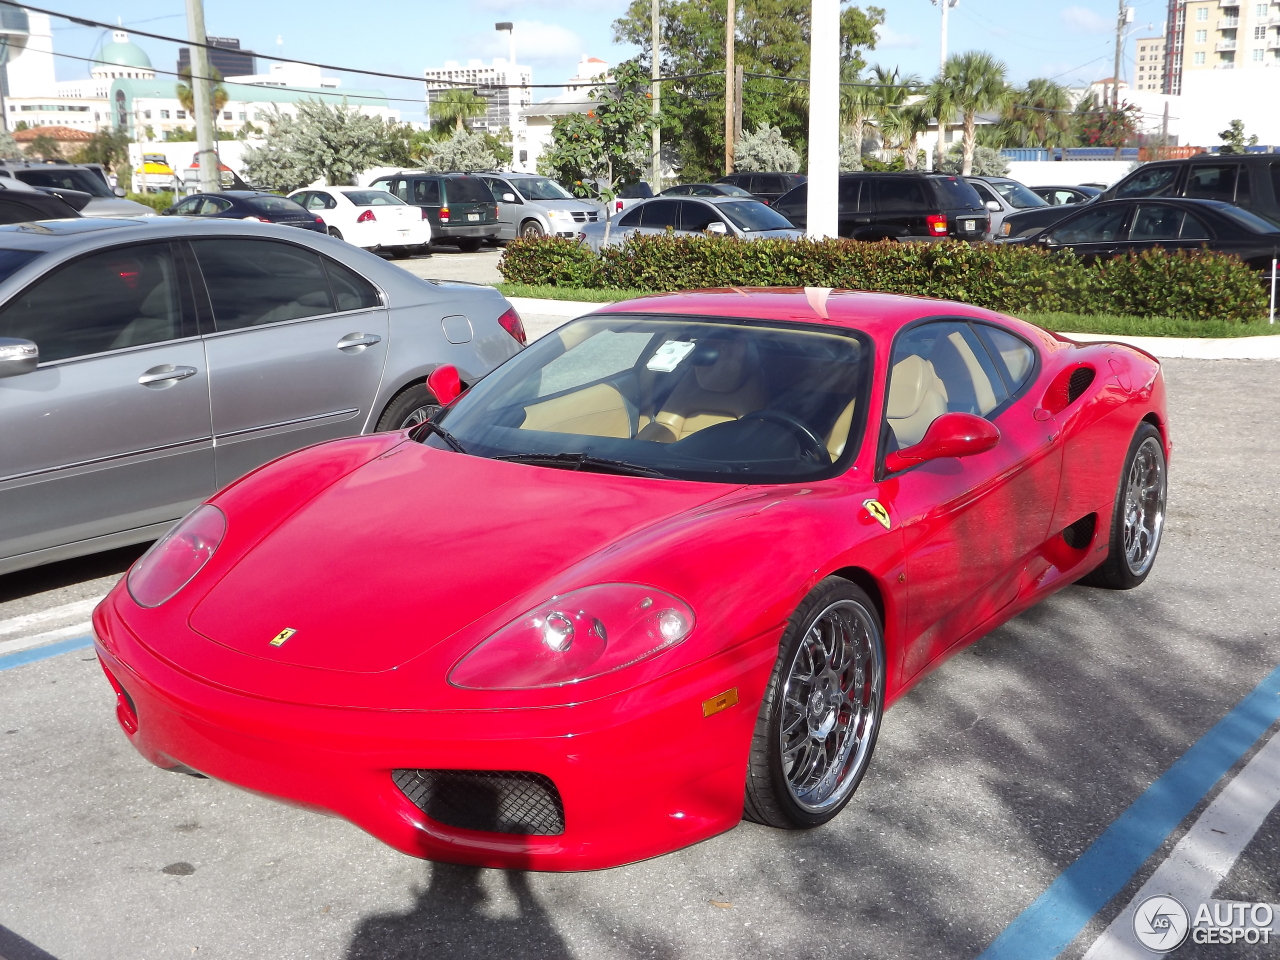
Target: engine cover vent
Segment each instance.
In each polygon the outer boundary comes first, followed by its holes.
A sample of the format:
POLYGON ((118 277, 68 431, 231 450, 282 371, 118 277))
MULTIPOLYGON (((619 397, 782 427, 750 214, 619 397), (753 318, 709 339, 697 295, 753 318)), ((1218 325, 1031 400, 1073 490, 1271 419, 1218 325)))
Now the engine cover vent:
POLYGON ((1095 372, 1093 368, 1085 366, 1075 369, 1070 376, 1067 393, 1068 397, 1068 405, 1075 402, 1095 379, 1095 372))
POLYGON ((410 769, 393 770, 393 781, 413 804, 433 820, 447 826, 486 832, 540 836, 562 835, 565 823, 562 799, 553 781, 545 775, 531 772, 410 769))

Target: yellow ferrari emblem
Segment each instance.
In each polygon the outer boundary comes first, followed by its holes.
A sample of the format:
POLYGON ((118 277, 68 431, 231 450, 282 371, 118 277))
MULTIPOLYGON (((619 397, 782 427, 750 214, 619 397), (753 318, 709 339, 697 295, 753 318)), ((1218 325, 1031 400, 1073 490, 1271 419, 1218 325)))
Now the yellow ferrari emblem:
POLYGON ((285 628, 270 641, 270 645, 277 647, 281 646, 298 631, 293 628, 285 628))
POLYGON ((891 529, 891 520, 887 510, 877 499, 868 499, 863 502, 863 506, 873 518, 877 521, 887 530, 891 529))

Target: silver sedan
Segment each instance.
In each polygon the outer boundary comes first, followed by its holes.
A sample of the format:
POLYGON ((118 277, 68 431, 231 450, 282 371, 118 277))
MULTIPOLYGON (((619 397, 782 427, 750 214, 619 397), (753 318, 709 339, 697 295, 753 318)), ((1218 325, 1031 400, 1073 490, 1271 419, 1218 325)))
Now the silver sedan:
POLYGON ((0 226, 0 573, 155 538, 211 493, 271 459, 316 442, 418 422, 434 402, 423 381, 440 364, 454 364, 469 383, 520 351, 524 336, 519 318, 496 289, 468 284, 425 281, 342 241, 285 227, 232 221, 85 219, 0 226))
POLYGON ((632 206, 621 215, 605 222, 586 224, 578 234, 580 240, 596 253, 605 246, 620 245, 633 236, 673 233, 680 235, 724 235, 753 240, 765 238, 800 239, 805 232, 798 229, 785 217, 761 201, 731 197, 695 198, 657 197, 632 206))

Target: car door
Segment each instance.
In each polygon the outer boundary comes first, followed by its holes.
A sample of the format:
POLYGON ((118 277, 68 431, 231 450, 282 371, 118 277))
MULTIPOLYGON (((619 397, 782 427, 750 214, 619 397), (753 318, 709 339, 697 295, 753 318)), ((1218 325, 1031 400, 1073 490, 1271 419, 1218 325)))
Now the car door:
POLYGON ((388 316, 373 285, 346 267, 307 248, 281 241, 236 237, 190 241, 211 308, 214 330, 204 338, 210 373, 210 403, 216 450, 217 483, 221 487, 269 460, 309 444, 360 433, 369 419, 386 360, 388 316))
POLYGON ((938 459, 884 478, 878 496, 903 533, 906 556, 907 640, 904 650, 904 673, 908 678, 1007 606, 1018 594, 1025 559, 1046 540, 1056 501, 1060 455, 1054 441, 1053 424, 1036 420, 1033 399, 1026 394, 1037 369, 1033 347, 1001 328, 992 328, 1005 339, 1008 359, 989 351, 975 324, 960 320, 921 323, 899 334, 892 355, 880 455, 918 443, 932 421, 946 412, 964 412, 991 419, 1001 431, 1001 440, 991 451, 971 457, 938 459))
POLYGON ((673 199, 656 199, 647 202, 640 208, 642 213, 639 233, 646 235, 664 235, 670 231, 679 229, 681 207, 684 201, 673 199))
POLYGON ((807 224, 807 184, 802 183, 776 202, 773 207, 776 211, 785 217, 795 226, 800 229, 805 229, 807 224))
POLYGON ((873 179, 874 217, 875 230, 868 231, 869 235, 885 237, 927 236, 924 216, 932 210, 927 198, 924 183, 919 178, 904 176, 883 176, 873 179))
POLYGON ((1190 212, 1170 204, 1140 202, 1136 206, 1129 230, 1127 242, 1121 246, 1120 252, 1140 252, 1158 247, 1171 251, 1181 249, 1196 250, 1212 239, 1212 234, 1202 220, 1190 212))
POLYGON ((215 490, 207 366, 183 269, 169 242, 112 247, 57 267, 0 308, 0 336, 34 340, 40 351, 40 367, 23 375, 0 379, 0 559, 134 530, 146 539, 146 528, 178 519, 215 490))
POLYGON ((225 198, 206 196, 196 210, 195 216, 206 217, 237 216, 233 210, 233 204, 225 198))
POLYGON ((714 205, 691 199, 677 201, 680 208, 678 229, 680 233, 699 235, 706 234, 713 224, 720 224, 723 228, 723 232, 731 235, 737 233, 733 229, 716 210, 714 205))
POLYGON ((483 176, 479 178, 489 187, 495 199, 503 236, 515 236, 523 215, 523 202, 518 191, 507 181, 494 177, 483 176))
POLYGON ((866 178, 842 176, 839 181, 838 206, 838 236, 861 239, 870 227, 872 219, 871 210, 870 188, 866 178))
POLYGON ((1050 247, 1069 247, 1079 256, 1089 262, 1115 255, 1126 240, 1126 227, 1133 205, 1128 203, 1106 203, 1101 206, 1085 209, 1056 226, 1043 235, 1045 244, 1050 247))

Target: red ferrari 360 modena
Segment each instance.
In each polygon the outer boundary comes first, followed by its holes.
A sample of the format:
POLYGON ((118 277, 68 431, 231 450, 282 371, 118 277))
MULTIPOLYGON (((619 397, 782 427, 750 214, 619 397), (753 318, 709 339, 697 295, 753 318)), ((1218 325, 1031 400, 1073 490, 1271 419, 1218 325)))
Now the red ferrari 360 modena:
POLYGON ((345 817, 406 854, 455 863, 554 870, 608 867, 662 854, 732 828, 742 817, 781 828, 817 827, 848 804, 870 762, 885 707, 950 654, 1063 586, 1079 581, 1129 589, 1148 576, 1162 536, 1169 443, 1160 364, 1143 352, 1113 343, 1077 344, 1015 319, 959 303, 835 290, 733 290, 646 296, 567 323, 462 392, 458 370, 442 366, 428 381, 444 409, 411 429, 317 445, 268 464, 201 505, 143 557, 94 613, 98 655, 116 692, 119 724, 146 759, 345 817))

